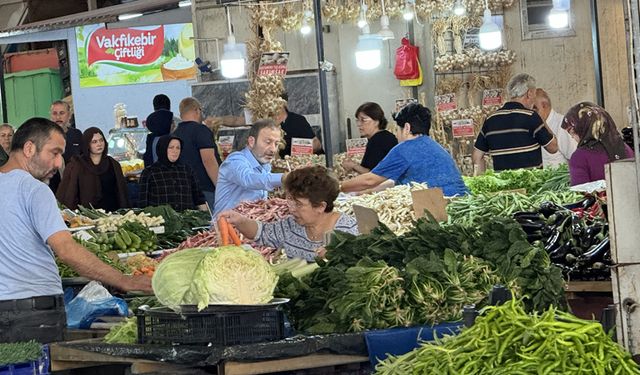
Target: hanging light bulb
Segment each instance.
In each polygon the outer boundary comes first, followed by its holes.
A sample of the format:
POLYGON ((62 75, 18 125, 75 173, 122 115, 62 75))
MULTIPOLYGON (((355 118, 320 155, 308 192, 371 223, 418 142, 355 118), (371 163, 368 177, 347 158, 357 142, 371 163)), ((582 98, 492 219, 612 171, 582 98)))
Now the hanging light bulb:
POLYGON ((242 77, 245 73, 244 44, 237 43, 231 27, 231 20, 228 7, 225 7, 228 25, 228 37, 227 42, 224 46, 224 52, 220 61, 221 74, 226 78, 232 79, 242 77))
POLYGON ((380 66, 383 45, 382 44, 382 38, 378 35, 374 35, 370 34, 369 26, 364 26, 362 35, 360 35, 357 42, 355 55, 356 61, 356 65, 359 69, 366 70, 371 70, 380 66))
POLYGON ((312 14, 310 10, 305 10, 304 13, 300 30, 301 34, 306 35, 310 34, 312 30, 312 28, 311 24, 313 19, 312 18, 312 14))
POLYGON ((457 16, 464 16, 466 13, 466 8, 462 0, 456 0, 456 1, 453 8, 453 13, 457 16))
POLYGON ((550 27, 558 29, 565 28, 569 25, 569 20, 570 0, 553 0, 553 7, 550 11, 548 17, 548 22, 550 27))
POLYGON ((385 5, 384 0, 381 1, 382 9, 382 15, 380 21, 381 25, 381 29, 378 33, 379 36, 384 40, 390 40, 395 39, 395 37, 394 33, 390 30, 389 25, 390 23, 389 18, 386 14, 385 5))
POLYGON ((406 0, 405 5, 403 12, 403 18, 405 21, 409 21, 413 20, 414 16, 414 11, 412 6, 413 6, 415 0, 406 0))
POLYGON ((491 12, 488 7, 487 1, 485 0, 486 7, 484 11, 483 23, 479 31, 479 45, 482 50, 494 50, 500 48, 502 45, 502 34, 501 30, 497 24, 493 21, 491 16, 491 12))
POLYGON ((367 6, 363 1, 361 5, 360 11, 357 23, 357 26, 362 29, 363 28, 368 25, 367 19, 366 16, 367 6))

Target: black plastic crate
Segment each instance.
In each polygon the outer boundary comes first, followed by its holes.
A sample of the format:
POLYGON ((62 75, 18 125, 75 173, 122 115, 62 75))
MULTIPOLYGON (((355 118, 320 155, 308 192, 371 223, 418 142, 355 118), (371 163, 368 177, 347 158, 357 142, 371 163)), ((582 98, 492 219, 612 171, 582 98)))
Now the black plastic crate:
POLYGON ((223 346, 278 340, 284 338, 284 316, 282 311, 276 307, 266 309, 244 311, 212 312, 207 311, 192 313, 177 313, 167 308, 154 308, 146 310, 138 310, 137 314, 138 330, 138 342, 142 344, 148 343, 155 344, 185 344, 223 346))

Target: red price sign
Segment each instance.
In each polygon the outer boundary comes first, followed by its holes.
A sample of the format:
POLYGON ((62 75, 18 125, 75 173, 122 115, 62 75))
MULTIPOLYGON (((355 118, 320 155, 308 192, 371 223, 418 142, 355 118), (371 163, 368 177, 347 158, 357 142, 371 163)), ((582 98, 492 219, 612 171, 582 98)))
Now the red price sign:
POLYGON ((261 55, 260 63, 257 74, 258 76, 273 75, 285 76, 287 72, 287 68, 290 52, 266 52, 261 55))
POLYGON ((313 154, 313 139, 297 138, 292 138, 291 155, 295 156, 296 155, 309 155, 313 154))
POLYGON ((456 96, 453 92, 449 94, 445 94, 436 96, 435 99, 436 108, 437 112, 444 112, 453 110, 457 109, 456 96))
POLYGON ((218 144, 222 155, 222 158, 225 159, 233 150, 233 145, 235 136, 230 135, 228 136, 220 136, 218 140, 218 144))
POLYGON ((346 139, 347 155, 350 156, 360 156, 364 155, 368 141, 367 138, 358 138, 354 139, 346 139))
POLYGON ((502 90, 500 89, 489 89, 483 91, 483 99, 482 104, 484 107, 491 106, 498 106, 502 104, 502 90))
POLYGON ((452 120, 452 130, 454 138, 469 137, 473 137, 475 135, 474 126, 473 120, 469 119, 464 119, 460 120, 452 120))

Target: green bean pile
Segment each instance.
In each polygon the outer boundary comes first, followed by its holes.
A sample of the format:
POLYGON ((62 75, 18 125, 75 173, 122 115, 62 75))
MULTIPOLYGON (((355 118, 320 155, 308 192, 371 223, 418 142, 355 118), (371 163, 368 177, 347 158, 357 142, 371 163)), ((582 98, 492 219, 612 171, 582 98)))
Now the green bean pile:
POLYGON ((376 367, 377 373, 382 375, 403 374, 435 374, 439 375, 456 374, 472 375, 477 374, 507 375, 526 374, 600 374, 604 375, 621 374, 640 374, 640 370, 627 352, 607 335, 598 322, 582 320, 570 314, 551 308, 539 315, 530 315, 525 312, 523 303, 519 300, 513 300, 499 307, 487 307, 472 327, 463 330, 459 335, 446 337, 437 343, 425 343, 419 348, 404 355, 395 357, 391 356, 376 367))
POLYGON ((466 225, 476 225, 480 222, 484 222, 493 217, 510 217, 514 212, 527 211, 537 207, 544 201, 550 201, 560 205, 574 203, 584 198, 583 195, 571 191, 561 192, 550 192, 528 195, 512 192, 506 192, 491 194, 468 195, 463 197, 452 200, 447 207, 450 222, 466 225))

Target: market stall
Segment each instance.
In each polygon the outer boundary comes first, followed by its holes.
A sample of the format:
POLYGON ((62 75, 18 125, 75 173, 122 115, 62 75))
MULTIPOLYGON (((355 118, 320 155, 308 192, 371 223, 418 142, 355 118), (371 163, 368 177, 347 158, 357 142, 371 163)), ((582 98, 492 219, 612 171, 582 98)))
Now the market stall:
MULTIPOLYGON (((601 190, 570 188, 567 166, 553 169, 519 169, 463 178, 470 194, 450 198, 425 183, 414 183, 360 195, 341 194, 335 204, 338 213, 357 217, 361 234, 332 233, 325 237, 326 256, 313 262, 290 258, 283 249, 259 246, 223 220, 213 220, 208 212, 187 210, 179 213, 167 206, 106 212, 88 207, 61 211, 76 241, 124 274, 152 276, 154 296, 104 289, 114 310, 78 318, 77 305, 92 307, 82 288, 99 288, 59 261, 68 315, 80 324, 70 326, 66 341, 17 351, 34 366, 45 357, 54 371, 116 365, 131 373, 207 371, 225 374, 252 374, 314 369, 327 372, 401 374, 421 369, 428 373, 495 373, 536 372, 580 374, 586 367, 600 373, 640 373, 629 354, 608 335, 612 322, 604 311, 612 301, 611 271, 619 261, 611 251, 606 196, 601 190), (496 302, 490 293, 498 286, 505 286, 513 298, 496 302), (438 193, 433 202, 420 202, 423 193, 438 193)), ((324 60, 321 37, 316 45, 320 62, 312 58, 311 73, 275 74, 264 68, 263 59, 286 53, 283 34, 322 18, 346 39, 367 39, 368 31, 346 34, 351 22, 381 20, 381 35, 390 32, 389 19, 410 13, 421 27, 424 20, 430 31, 415 38, 426 46, 428 34, 434 47, 419 56, 433 64, 429 89, 382 90, 377 86, 372 95, 406 96, 394 108, 416 101, 434 108, 432 137, 450 153, 465 176, 472 175, 470 155, 482 122, 506 100, 503 89, 520 52, 508 46, 492 52, 477 47, 481 26, 489 21, 500 30, 514 9, 512 0, 466 1, 467 16, 452 13, 454 2, 430 1, 367 1, 236 4, 250 31, 245 58, 249 67, 248 80, 202 82, 211 77, 201 73, 191 90, 209 114, 242 126, 258 118, 275 118, 283 106, 283 90, 296 93, 288 107, 304 109, 324 130, 326 147, 347 151, 323 156, 302 152, 273 161, 273 171, 290 172, 311 165, 327 165, 341 182, 355 176, 341 166, 347 158, 359 164, 364 150, 361 144, 352 149, 340 124, 347 116, 337 111, 352 112, 351 90, 372 88, 371 76, 355 85, 349 69, 334 71, 333 63, 324 60), (499 28, 490 16, 499 12, 499 28), (253 119, 240 117, 246 108, 253 119)), ((123 161, 123 171, 131 177, 139 174, 146 130, 116 110, 116 127, 108 139, 111 152, 123 161)), ((204 56, 214 50, 207 20, 223 10, 219 5, 195 1, 193 7, 195 36, 168 42, 169 57, 189 44, 204 56)), ((242 203, 233 210, 262 223, 272 223, 290 216, 292 203, 282 191, 275 191, 269 199, 242 203)), ((244 147, 247 126, 222 128, 218 141, 229 152, 244 147)), ((421 87, 422 68, 418 66, 418 76, 392 80, 403 87, 421 87)), ((293 66, 304 67, 305 46, 295 46, 293 66)), ((343 46, 327 55, 340 58, 340 69, 348 58, 343 46)), ((234 33, 229 9, 224 9, 230 41, 234 33)), ((315 31, 322 34, 323 22, 317 22, 315 31)), ((621 330, 628 336, 629 323, 621 330)))

